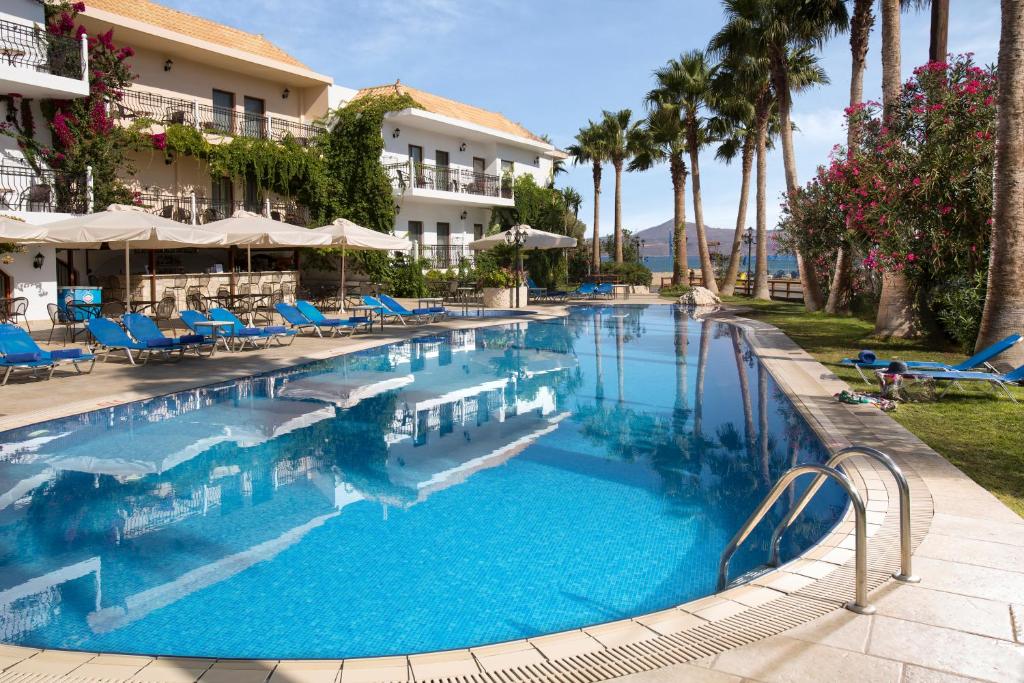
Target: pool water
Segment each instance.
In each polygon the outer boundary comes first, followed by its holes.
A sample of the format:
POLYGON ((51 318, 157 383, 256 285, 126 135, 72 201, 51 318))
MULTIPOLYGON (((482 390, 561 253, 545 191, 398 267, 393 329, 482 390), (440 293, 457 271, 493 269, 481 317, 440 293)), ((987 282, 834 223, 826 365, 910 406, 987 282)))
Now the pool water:
MULTIPOLYGON (((0 641, 23 645, 133 653, 256 658, 333 658, 407 653, 478 645, 580 627, 662 609, 714 592, 719 553, 779 474, 797 462, 822 462, 825 451, 733 326, 692 320, 672 306, 577 307, 568 318, 446 333, 223 385, 199 389, 0 433, 0 641)), ((845 501, 829 483, 784 541, 784 555, 790 558, 825 533, 841 515, 845 501)), ((765 522, 732 561, 733 577, 764 562, 770 525, 765 522)), ((778 521, 793 498, 784 496, 770 518, 778 521)))

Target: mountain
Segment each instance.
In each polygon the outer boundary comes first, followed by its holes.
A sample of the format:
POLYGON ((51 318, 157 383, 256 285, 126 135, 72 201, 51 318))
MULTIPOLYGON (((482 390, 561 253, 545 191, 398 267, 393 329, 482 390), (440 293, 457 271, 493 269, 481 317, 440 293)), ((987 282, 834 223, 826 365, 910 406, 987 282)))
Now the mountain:
MULTIPOLYGON (((642 256, 670 256, 670 238, 674 221, 670 219, 658 225, 634 233, 635 237, 645 241, 642 256)), ((716 228, 705 225, 705 231, 709 244, 709 249, 726 255, 730 252, 735 231, 731 229, 716 228), (719 243, 716 247, 715 242, 719 243)), ((694 222, 686 222, 688 256, 697 256, 696 226, 694 222)), ((768 251, 771 256, 776 253, 774 240, 769 240, 768 251)))

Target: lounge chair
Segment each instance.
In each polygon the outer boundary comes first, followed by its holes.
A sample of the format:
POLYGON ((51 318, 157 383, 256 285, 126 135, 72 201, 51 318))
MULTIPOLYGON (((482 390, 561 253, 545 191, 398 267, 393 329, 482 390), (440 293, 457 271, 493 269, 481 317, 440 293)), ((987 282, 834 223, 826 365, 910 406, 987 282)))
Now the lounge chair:
POLYGON ((295 306, 298 312, 316 327, 319 335, 321 328, 331 328, 333 336, 343 330, 347 330, 353 333, 360 328, 367 329, 372 329, 372 318, 364 316, 351 316, 347 318, 328 318, 314 305, 306 300, 297 300, 295 306))
POLYGON ((527 276, 528 294, 529 299, 535 301, 554 301, 566 299, 570 293, 563 290, 551 290, 546 288, 540 287, 533 281, 531 277, 527 276))
POLYGON ((911 368, 902 376, 917 380, 929 380, 950 382, 949 386, 937 395, 941 397, 960 382, 981 382, 989 384, 993 389, 1001 389, 1014 403, 1018 403, 1017 399, 1009 389, 1007 385, 1024 383, 1024 364, 1007 373, 967 371, 931 371, 911 368))
POLYGON ((578 288, 568 293, 568 297, 579 298, 595 298, 597 286, 593 283, 585 282, 578 286, 578 288))
POLYGON ((597 285, 595 289, 595 295, 605 298, 613 299, 615 294, 614 287, 611 283, 604 282, 597 285))
POLYGON ((411 311, 406 308, 400 303, 386 294, 380 294, 377 298, 383 304, 391 310, 406 316, 418 316, 426 319, 430 322, 444 318, 448 315, 448 310, 443 306, 416 308, 411 311))
POLYGON ((91 318, 85 322, 89 332, 97 343, 103 362, 107 361, 111 353, 118 352, 124 352, 127 358, 132 365, 140 364, 145 365, 154 354, 169 360, 176 353, 180 359, 185 350, 179 346, 174 346, 160 342, 150 343, 132 339, 126 331, 116 322, 107 318, 91 318))
POLYGON ((128 313, 123 316, 122 321, 128 333, 139 342, 161 346, 180 347, 184 351, 194 351, 197 356, 201 356, 203 350, 207 350, 209 356, 213 354, 215 342, 202 334, 195 333, 173 338, 166 337, 153 320, 147 316, 140 313, 128 313))
POLYGON ((243 348, 247 343, 256 348, 260 348, 257 340, 263 340, 265 349, 272 341, 285 346, 281 339, 289 338, 288 346, 292 343, 297 334, 296 330, 290 330, 283 326, 248 327, 232 312, 223 308, 211 308, 209 312, 211 320, 233 323, 232 334, 239 344, 239 348, 243 348))
POLYGON ((227 326, 216 328, 204 325, 197 325, 196 323, 210 322, 210 318, 200 311, 192 309, 180 311, 179 318, 193 334, 212 337, 215 341, 219 341, 223 344, 224 349, 230 351, 232 347, 233 333, 234 327, 228 330, 227 326))
POLYGON ((382 299, 367 295, 362 296, 364 304, 373 307, 381 316, 382 321, 388 318, 399 320, 403 325, 409 322, 417 323, 429 321, 430 316, 425 309, 416 309, 419 313, 415 311, 410 311, 400 306, 397 310, 384 303, 382 299))
POLYGON ((51 378, 56 367, 71 363, 78 374, 83 374, 80 364, 89 363, 87 373, 92 371, 97 356, 78 347, 51 351, 43 350, 25 330, 15 324, 0 324, 0 367, 5 368, 1 384, 6 385, 14 369, 28 369, 35 375, 41 369, 48 369, 47 379, 51 378))
MULTIPOLYGON (((994 358, 1024 340, 1024 336, 1015 333, 983 349, 971 357, 956 365, 948 365, 940 362, 922 361, 904 361, 910 370, 925 370, 962 372, 984 367, 996 371, 990 363, 994 358)), ((857 358, 846 358, 840 361, 841 365, 855 367, 862 378, 866 383, 871 384, 869 378, 865 375, 864 370, 875 370, 887 368, 894 361, 889 359, 877 359, 870 351, 863 351, 857 358)))

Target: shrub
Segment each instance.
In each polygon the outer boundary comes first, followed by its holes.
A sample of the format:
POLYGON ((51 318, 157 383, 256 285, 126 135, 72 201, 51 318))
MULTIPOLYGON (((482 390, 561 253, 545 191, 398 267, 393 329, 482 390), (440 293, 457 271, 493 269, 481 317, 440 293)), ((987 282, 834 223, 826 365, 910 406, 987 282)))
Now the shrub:
POLYGON ((515 274, 510 270, 502 268, 497 268, 481 272, 478 277, 478 285, 482 287, 495 288, 510 288, 515 286, 515 274))
POLYGON ((652 278, 652 272, 643 264, 636 262, 613 263, 603 263, 601 269, 602 275, 614 275, 619 277, 623 284, 651 286, 652 278))
POLYGON ((955 340, 964 351, 971 352, 978 335, 987 287, 987 274, 983 271, 978 271, 971 277, 962 278, 938 285, 932 295, 931 305, 945 333, 955 340))
POLYGON ((673 285, 666 287, 662 287, 659 291, 660 296, 674 299, 690 291, 691 288, 687 285, 680 284, 678 285, 673 285))

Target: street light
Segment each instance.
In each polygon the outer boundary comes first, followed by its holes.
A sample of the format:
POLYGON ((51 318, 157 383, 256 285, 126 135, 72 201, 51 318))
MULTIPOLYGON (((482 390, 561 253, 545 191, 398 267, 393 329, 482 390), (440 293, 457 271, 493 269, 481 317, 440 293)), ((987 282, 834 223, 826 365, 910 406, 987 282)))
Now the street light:
POLYGON ((748 227, 742 238, 743 243, 747 246, 747 292, 749 296, 753 296, 753 287, 751 279, 751 254, 752 246, 755 241, 753 228, 748 227))
POLYGON ((505 234, 505 240, 507 244, 515 248, 515 306, 518 310, 520 306, 520 274, 521 268, 520 251, 527 238, 529 233, 527 227, 518 224, 511 227, 505 234))

